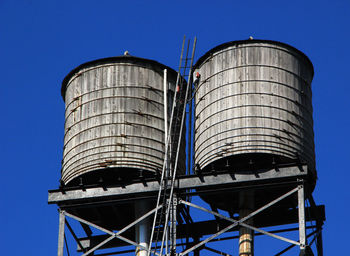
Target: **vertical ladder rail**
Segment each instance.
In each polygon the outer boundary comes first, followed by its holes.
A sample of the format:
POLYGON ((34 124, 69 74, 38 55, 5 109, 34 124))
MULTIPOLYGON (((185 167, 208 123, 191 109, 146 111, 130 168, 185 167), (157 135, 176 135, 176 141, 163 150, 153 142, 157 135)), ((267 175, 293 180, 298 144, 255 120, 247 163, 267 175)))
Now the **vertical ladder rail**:
MULTIPOLYGON (((172 156, 173 148, 182 145, 180 144, 182 132, 178 134, 176 133, 178 129, 179 124, 178 124, 180 117, 181 113, 181 101, 184 97, 183 90, 175 91, 178 92, 173 102, 173 109, 171 121, 171 127, 168 134, 170 137, 170 141, 174 143, 170 146, 167 146, 170 153, 170 162, 173 162, 173 157, 172 156), (180 106, 178 108, 177 105, 179 102, 180 106), (174 130, 172 134, 172 129, 174 130)), ((184 66, 182 62, 183 60, 183 53, 181 59, 179 66, 177 86, 183 86, 183 77, 185 77, 187 67, 189 50, 190 40, 188 40, 187 47, 184 60, 184 66), (181 75, 181 69, 183 69, 182 76, 181 75)), ((163 188, 163 204, 165 207, 161 210, 166 211, 171 209, 167 209, 171 203, 171 201, 168 205, 169 199, 167 192, 170 189, 171 185, 169 187, 168 180, 169 176, 165 180, 166 183, 163 188)), ((167 246, 169 242, 167 238, 168 238, 169 215, 164 222, 163 227, 163 234, 161 242, 161 247, 160 251, 162 254, 165 240, 167 246)), ((158 237, 161 227, 159 224, 157 231, 156 240, 156 247, 157 249, 158 237)), ((161 215, 160 224, 162 221, 163 211, 161 215)), ((185 38, 184 36, 183 47, 185 42, 185 38)), ((174 162, 178 163, 177 162, 177 158, 174 162)), ((184 102, 184 106, 186 106, 185 101, 184 102)), ((163 215, 167 216, 166 214, 163 215)))
MULTIPOLYGON (((163 189, 165 178, 165 173, 166 163, 164 160, 162 171, 159 190, 158 193, 156 207, 157 210, 155 211, 154 216, 153 222, 148 251, 147 255, 150 256, 150 252, 151 252, 153 238, 156 224, 158 211, 158 207, 160 204, 160 200, 163 189)), ((166 142, 165 147, 165 155, 167 155, 169 150, 168 151, 169 145, 170 135, 169 135, 172 129, 173 121, 173 117, 175 109, 175 105, 177 96, 177 90, 175 90, 170 121, 168 136, 169 137, 165 138, 166 142)), ((181 67, 183 54, 185 41, 186 39, 184 35, 181 52, 180 56, 179 69, 177 77, 176 86, 179 84, 180 78, 181 67)), ((166 186, 164 189, 164 194, 166 190, 166 186)), ((164 202, 164 197, 163 200, 164 202)))
MULTIPOLYGON (((177 169, 179 153, 181 144, 179 140, 177 147, 175 162, 175 165, 173 171, 170 185, 171 185, 170 189, 170 193, 167 206, 166 209, 165 224, 167 224, 168 223, 170 210, 173 197, 175 181, 177 169)), ((195 36, 194 40, 192 52, 190 68, 185 97, 184 102, 184 104, 182 114, 181 123, 179 136, 181 136, 181 135, 183 131, 184 122, 186 110, 186 104, 188 99, 189 91, 190 86, 192 82, 192 72, 193 62, 194 56, 197 39, 195 36)), ((163 247, 165 238, 165 234, 167 231, 167 225, 164 225, 164 229, 161 247, 160 253, 162 256, 163 247)))

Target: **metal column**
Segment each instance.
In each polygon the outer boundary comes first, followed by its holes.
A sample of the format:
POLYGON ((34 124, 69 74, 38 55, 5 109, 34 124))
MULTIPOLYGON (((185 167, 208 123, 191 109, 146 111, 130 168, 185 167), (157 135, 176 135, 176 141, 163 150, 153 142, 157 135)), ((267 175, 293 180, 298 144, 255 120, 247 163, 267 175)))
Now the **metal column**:
POLYGON ((58 244, 58 256, 63 256, 64 245, 65 229, 65 216, 63 212, 61 210, 59 213, 59 227, 58 244))
MULTIPOLYGON (((147 252, 146 248, 150 247, 149 246, 150 236, 150 231, 151 225, 150 220, 151 219, 147 218, 136 224, 136 235, 135 239, 139 246, 136 247, 136 252, 134 253, 138 256, 146 256, 148 252, 147 252)), ((136 219, 137 219, 145 215, 150 209, 150 202, 145 200, 140 200, 135 203, 135 215, 136 219)))
MULTIPOLYGON (((251 229, 243 226, 242 225, 239 229, 239 255, 242 256, 254 256, 254 230, 251 229)), ((239 211, 240 219, 244 218, 250 214, 254 211, 254 191, 250 190, 251 191, 242 191, 240 194, 240 200, 239 205, 240 209, 239 211)), ((253 225, 253 219, 246 220, 246 224, 253 225)))
POLYGON ((299 228, 299 232, 300 250, 300 254, 301 256, 305 255, 306 246, 307 244, 306 237, 306 233, 305 214, 305 199, 304 190, 304 186, 303 184, 298 186, 298 208, 299 228))
MULTIPOLYGON (((200 256, 200 249, 198 248, 194 250, 194 256, 200 256)), ((195 238, 194 240, 194 244, 198 244, 200 241, 200 239, 199 238, 195 238)))
POLYGON ((317 237, 316 243, 317 253, 318 256, 323 256, 323 249, 322 234, 322 226, 319 226, 318 229, 319 229, 319 233, 317 237))

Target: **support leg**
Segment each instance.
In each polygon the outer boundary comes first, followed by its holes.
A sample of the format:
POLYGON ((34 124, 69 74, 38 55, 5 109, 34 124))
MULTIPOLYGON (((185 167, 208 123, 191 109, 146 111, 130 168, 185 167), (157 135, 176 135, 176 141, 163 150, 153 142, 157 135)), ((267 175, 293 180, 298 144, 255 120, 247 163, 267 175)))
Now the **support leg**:
MULTIPOLYGON (((198 248, 194 250, 194 256, 200 256, 200 249, 198 248)), ((198 244, 199 242, 199 238, 195 238, 194 240, 194 244, 198 244)))
POLYGON ((300 254, 301 256, 305 255, 305 251, 307 243, 306 238, 305 210, 305 202, 304 185, 299 185, 298 188, 298 208, 299 228, 299 240, 301 244, 300 247, 300 254))
MULTIPOLYGON (((239 229, 239 255, 242 256, 254 256, 254 230, 241 226, 239 229)), ((250 214, 254 211, 254 191, 242 191, 240 194, 239 205, 240 209, 239 211, 240 219, 244 218, 250 214)), ((246 224, 253 225, 253 219, 246 220, 246 224)))
MULTIPOLYGON (((147 248, 149 247, 150 233, 151 224, 149 218, 148 218, 141 221, 137 224, 136 225, 136 241, 138 244, 147 248)), ((142 216, 148 212, 150 208, 150 203, 147 201, 137 201, 135 205, 135 217, 138 218, 142 216)), ((136 250, 136 256, 147 256, 147 251, 141 247, 137 247, 136 250)))
POLYGON ((63 256, 64 247, 64 243, 65 225, 65 216, 63 212, 61 210, 59 213, 59 227, 58 244, 58 256, 63 256))
POLYGON ((323 249, 322 234, 322 227, 319 227, 320 232, 318 236, 316 241, 317 255, 319 256, 323 256, 323 249))

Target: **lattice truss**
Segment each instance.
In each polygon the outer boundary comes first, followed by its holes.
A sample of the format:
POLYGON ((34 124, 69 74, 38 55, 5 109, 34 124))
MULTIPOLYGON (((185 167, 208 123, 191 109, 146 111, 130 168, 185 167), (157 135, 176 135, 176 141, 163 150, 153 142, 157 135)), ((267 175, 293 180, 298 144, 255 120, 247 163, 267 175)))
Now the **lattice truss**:
MULTIPOLYGON (((207 209, 201 206, 181 199, 177 199, 176 205, 189 206, 210 214, 220 219, 230 222, 231 224, 220 230, 208 237, 196 243, 190 243, 191 246, 187 246, 184 250, 180 251, 178 246, 174 255, 183 256, 195 251, 205 249, 221 255, 231 255, 209 247, 206 245, 214 240, 222 234, 232 231, 232 229, 238 226, 247 228, 261 234, 277 239, 281 240, 290 244, 287 248, 275 254, 277 256, 285 253, 295 246, 300 247, 300 255, 314 255, 311 249, 312 244, 317 240, 317 255, 322 255, 322 225, 312 226, 306 227, 305 210, 305 204, 304 185, 300 184, 291 190, 265 205, 255 210, 248 215, 239 219, 231 218, 212 210, 207 209), (289 238, 278 235, 274 232, 269 232, 245 223, 255 216, 293 194, 298 194, 299 242, 289 238), (307 235, 306 228, 315 229, 307 235), (307 242, 308 238, 312 238, 310 242, 307 242)), ((147 218, 151 218, 157 211, 166 206, 159 205, 131 223, 117 231, 109 230, 69 213, 64 210, 60 210, 59 235, 59 245, 58 256, 64 255, 64 248, 67 243, 65 235, 65 225, 71 233, 77 244, 79 249, 83 251, 82 256, 90 255, 102 248, 113 239, 118 239, 123 241, 128 244, 147 251, 149 255, 169 255, 171 251, 166 251, 164 246, 160 246, 150 242, 150 246, 147 248, 123 236, 123 233, 135 226, 139 223, 147 218), (107 235, 103 241, 91 248, 86 248, 73 230, 72 226, 68 223, 68 218, 72 219, 101 231, 107 235)), ((313 200, 309 198, 310 206, 315 207, 313 200)), ((115 253, 116 254, 131 252, 122 250, 115 253)), ((96 254, 99 255, 115 255, 108 252, 108 254, 96 254)), ((170 242, 162 240, 162 245, 170 242)), ((289 230, 280 230, 280 232, 291 231, 289 230)), ((66 254, 70 255, 68 249, 66 254)))

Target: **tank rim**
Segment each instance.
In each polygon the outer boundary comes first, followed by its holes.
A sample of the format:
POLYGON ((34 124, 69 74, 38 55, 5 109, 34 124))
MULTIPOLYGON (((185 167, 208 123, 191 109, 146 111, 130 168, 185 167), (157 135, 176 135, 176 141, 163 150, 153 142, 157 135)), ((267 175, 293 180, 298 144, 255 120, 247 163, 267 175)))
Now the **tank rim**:
POLYGON ((268 43, 278 45, 292 49, 301 55, 311 67, 312 77, 314 76, 314 67, 311 61, 306 54, 294 47, 288 44, 277 41, 272 40, 256 39, 248 39, 244 40, 238 40, 226 42, 214 47, 208 51, 198 59, 193 68, 193 70, 197 69, 204 62, 207 57, 213 53, 230 46, 241 44, 262 43, 268 43))
POLYGON ((117 63, 120 61, 131 61, 129 62, 136 61, 142 63, 146 63, 154 65, 159 67, 163 69, 167 69, 172 75, 177 76, 177 71, 176 71, 172 68, 157 61, 150 59, 143 58, 130 55, 122 55, 120 56, 116 56, 97 59, 86 62, 78 66, 70 71, 65 77, 62 82, 61 91, 61 95, 64 101, 65 101, 65 97, 67 86, 71 78, 82 69, 91 66, 99 64, 113 63, 117 63))

